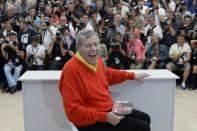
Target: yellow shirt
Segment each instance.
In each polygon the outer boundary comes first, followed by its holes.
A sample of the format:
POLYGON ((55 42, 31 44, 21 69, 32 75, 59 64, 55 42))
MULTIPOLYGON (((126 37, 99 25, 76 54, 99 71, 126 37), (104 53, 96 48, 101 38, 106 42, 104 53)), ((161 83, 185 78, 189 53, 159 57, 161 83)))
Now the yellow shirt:
POLYGON ((86 60, 81 56, 79 52, 76 53, 76 58, 83 63, 89 68, 94 71, 98 70, 97 69, 98 64, 98 60, 97 59, 96 65, 92 65, 86 62, 86 60))

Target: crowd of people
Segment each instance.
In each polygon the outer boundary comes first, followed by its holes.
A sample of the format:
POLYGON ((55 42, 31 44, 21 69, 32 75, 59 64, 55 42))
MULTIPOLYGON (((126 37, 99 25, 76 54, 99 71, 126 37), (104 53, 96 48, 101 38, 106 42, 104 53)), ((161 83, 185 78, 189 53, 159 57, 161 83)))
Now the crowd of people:
POLYGON ((131 69, 167 69, 182 75, 181 87, 184 89, 193 89, 197 88, 196 82, 197 78, 197 23, 196 0, 48 0, 39 0, 35 1, 27 0, 0 0, 0 58, 1 80, 6 85, 5 92, 16 93, 19 76, 27 70, 62 70, 64 65, 76 52, 76 35, 81 29, 93 30, 98 33, 100 40, 100 56, 107 67, 124 70, 131 69))

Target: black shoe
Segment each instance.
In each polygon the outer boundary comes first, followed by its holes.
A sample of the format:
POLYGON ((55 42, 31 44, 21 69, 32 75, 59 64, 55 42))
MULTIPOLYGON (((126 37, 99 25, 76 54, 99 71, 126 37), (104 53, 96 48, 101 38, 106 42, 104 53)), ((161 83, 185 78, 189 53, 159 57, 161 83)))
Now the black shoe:
POLYGON ((191 90, 195 90, 196 88, 193 86, 191 86, 187 89, 191 90))
POLYGON ((11 88, 7 87, 5 90, 6 93, 9 93, 11 90, 11 88))
POLYGON ((10 92, 10 94, 13 94, 17 91, 16 86, 12 86, 10 92))

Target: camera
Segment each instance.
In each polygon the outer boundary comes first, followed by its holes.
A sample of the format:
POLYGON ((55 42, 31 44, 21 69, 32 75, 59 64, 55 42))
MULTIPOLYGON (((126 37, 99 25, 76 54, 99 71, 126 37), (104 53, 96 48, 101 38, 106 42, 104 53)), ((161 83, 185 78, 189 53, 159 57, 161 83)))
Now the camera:
POLYGON ((59 31, 57 31, 56 34, 56 38, 57 42, 61 42, 62 33, 59 31))
POLYGON ((136 58, 136 53, 135 52, 131 52, 129 55, 130 58, 132 62, 135 62, 136 58))
POLYGON ((20 64, 20 60, 19 53, 16 54, 15 63, 14 61, 15 65, 15 66, 19 66, 20 64))
POLYGON ((100 43, 106 44, 107 43, 107 39, 105 38, 105 34, 104 33, 100 33, 99 35, 100 41, 100 43))
POLYGON ((17 46, 17 42, 15 41, 13 41, 13 45, 16 46, 17 46))
POLYGON ((30 54, 27 60, 27 66, 30 70, 31 69, 34 61, 34 55, 32 54, 30 54))
POLYGON ((118 43, 112 42, 111 44, 111 48, 118 49, 120 48, 120 44, 118 43))
POLYGON ((192 35, 194 32, 194 30, 190 30, 188 31, 189 35, 192 35))
POLYGON ((126 14, 128 18, 128 19, 132 18, 132 17, 129 12, 126 12, 126 14))
POLYGON ((152 36, 154 33, 152 29, 148 29, 146 36, 152 36))
POLYGON ((107 18, 104 22, 106 26, 109 26, 110 20, 108 19, 107 18))
POLYGON ((183 0, 179 3, 183 6, 185 6, 185 4, 184 0, 183 0))
POLYGON ((50 22, 48 21, 45 22, 45 23, 48 28, 50 26, 50 22))
POLYGON ((60 6, 60 2, 58 1, 56 1, 54 5, 54 7, 59 7, 60 6))
POLYGON ((9 51, 10 47, 9 46, 9 42, 6 40, 4 40, 4 44, 6 44, 5 48, 4 46, 4 51, 7 52, 9 51))
POLYGON ((32 24, 32 18, 28 17, 27 16, 26 20, 28 24, 32 24))
POLYGON ((19 17, 16 16, 12 19, 11 24, 14 28, 15 27, 19 25, 19 17))
POLYGON ((69 29, 69 25, 67 23, 66 25, 62 25, 58 26, 58 31, 61 31, 59 32, 64 33, 64 31, 69 29))
POLYGON ((64 11, 67 11, 68 10, 68 6, 69 5, 65 4, 64 9, 64 11))
POLYGON ((179 33, 184 33, 185 35, 185 30, 180 30, 179 33))
POLYGON ((76 25, 79 30, 83 30, 81 29, 85 28, 86 24, 85 26, 85 23, 82 22, 76 25))
POLYGON ((115 29, 116 27, 113 21, 111 21, 108 19, 106 19, 105 22, 105 26, 111 28, 111 29, 115 29))
POLYGON ((182 66, 184 65, 184 60, 186 59, 187 55, 187 53, 185 52, 179 57, 180 58, 176 61, 177 65, 182 66))
POLYGON ((57 38, 61 37, 61 32, 59 31, 56 32, 56 36, 57 38))
POLYGON ((120 64, 120 60, 117 56, 114 60, 115 60, 115 64, 118 64, 116 65, 120 64))

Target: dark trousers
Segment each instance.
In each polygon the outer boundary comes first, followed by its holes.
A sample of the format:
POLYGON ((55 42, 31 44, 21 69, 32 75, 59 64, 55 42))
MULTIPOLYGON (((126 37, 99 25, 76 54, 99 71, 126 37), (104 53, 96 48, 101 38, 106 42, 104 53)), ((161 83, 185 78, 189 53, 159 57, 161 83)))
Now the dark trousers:
POLYGON ((191 89, 197 89, 197 81, 196 83, 197 79, 197 74, 191 74, 191 83, 190 81, 191 85, 191 89))
POLYGON ((132 114, 126 115, 124 119, 123 119, 115 126, 114 126, 107 122, 105 123, 98 122, 93 125, 88 126, 81 128, 79 128, 79 131, 150 131, 150 119, 149 115, 143 112, 137 110, 133 110, 132 114))

